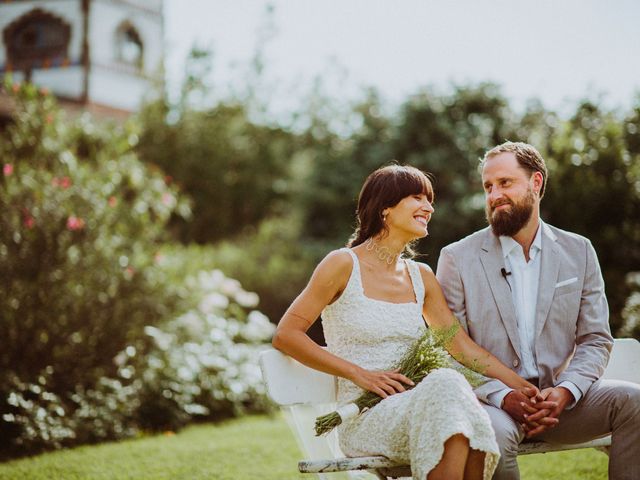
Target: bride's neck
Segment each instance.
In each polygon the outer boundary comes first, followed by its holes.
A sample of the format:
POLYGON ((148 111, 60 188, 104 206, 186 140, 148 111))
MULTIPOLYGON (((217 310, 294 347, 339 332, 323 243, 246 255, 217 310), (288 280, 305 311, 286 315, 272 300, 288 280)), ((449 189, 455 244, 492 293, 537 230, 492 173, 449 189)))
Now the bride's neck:
POLYGON ((395 268, 395 266, 406 246, 406 242, 399 239, 388 236, 382 238, 377 236, 378 237, 371 237, 364 242, 364 246, 369 255, 377 261, 391 269, 395 268))

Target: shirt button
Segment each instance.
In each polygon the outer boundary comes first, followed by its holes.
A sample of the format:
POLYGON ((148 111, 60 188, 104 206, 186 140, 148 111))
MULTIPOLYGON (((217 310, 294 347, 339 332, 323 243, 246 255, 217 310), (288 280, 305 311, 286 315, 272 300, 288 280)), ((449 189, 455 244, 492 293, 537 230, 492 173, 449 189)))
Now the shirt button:
POLYGON ((519 363, 519 360, 518 359, 514 359, 512 363, 513 367, 518 367, 519 363))

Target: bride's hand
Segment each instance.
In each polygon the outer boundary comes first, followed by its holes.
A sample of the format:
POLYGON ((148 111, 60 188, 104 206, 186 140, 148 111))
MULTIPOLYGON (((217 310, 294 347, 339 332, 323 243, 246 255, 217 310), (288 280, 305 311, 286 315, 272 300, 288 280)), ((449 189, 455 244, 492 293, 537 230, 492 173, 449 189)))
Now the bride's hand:
POLYGON ((393 394, 403 392, 406 390, 403 384, 411 386, 414 386, 414 382, 396 370, 392 371, 372 371, 361 368, 358 368, 355 373, 350 379, 354 383, 365 390, 370 391, 378 395, 384 399, 393 394))

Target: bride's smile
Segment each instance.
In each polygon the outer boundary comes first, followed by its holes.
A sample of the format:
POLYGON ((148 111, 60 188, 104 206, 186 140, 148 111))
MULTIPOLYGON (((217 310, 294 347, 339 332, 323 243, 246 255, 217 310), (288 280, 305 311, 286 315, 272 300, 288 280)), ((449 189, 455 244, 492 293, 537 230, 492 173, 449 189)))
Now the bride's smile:
POLYGON ((387 209, 387 226, 391 229, 396 228, 400 230, 408 232, 412 238, 420 238, 425 237, 428 233, 428 224, 434 211, 434 207, 428 198, 426 194, 417 194, 405 197, 395 206, 387 209))

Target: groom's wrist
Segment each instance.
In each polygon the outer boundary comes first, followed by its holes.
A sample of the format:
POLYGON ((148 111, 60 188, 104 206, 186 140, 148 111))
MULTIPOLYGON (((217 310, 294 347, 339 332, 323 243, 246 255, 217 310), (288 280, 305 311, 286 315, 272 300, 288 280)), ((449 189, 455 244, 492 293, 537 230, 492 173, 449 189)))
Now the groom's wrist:
POLYGON ((508 394, 514 391, 514 390, 510 388, 507 388, 494 392, 488 395, 487 398, 490 404, 498 408, 502 409, 504 404, 504 400, 508 394))
POLYGON ((565 409, 572 409, 582 397, 581 392, 576 385, 572 382, 565 380, 555 387, 561 387, 565 389, 570 392, 571 396, 569 403, 566 405, 565 409))

